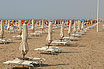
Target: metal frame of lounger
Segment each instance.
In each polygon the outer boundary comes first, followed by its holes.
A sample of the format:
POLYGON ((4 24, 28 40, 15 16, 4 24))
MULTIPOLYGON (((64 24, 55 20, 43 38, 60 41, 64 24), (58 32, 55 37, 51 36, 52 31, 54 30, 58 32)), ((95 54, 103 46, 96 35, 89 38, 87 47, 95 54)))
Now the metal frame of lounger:
POLYGON ((27 61, 17 60, 19 59, 16 60, 15 58, 15 60, 3 62, 3 64, 7 64, 7 65, 6 69, 8 69, 8 65, 24 65, 29 66, 29 68, 30 69, 30 67, 32 67, 34 68, 34 65, 32 64, 37 64, 37 62, 27 61))

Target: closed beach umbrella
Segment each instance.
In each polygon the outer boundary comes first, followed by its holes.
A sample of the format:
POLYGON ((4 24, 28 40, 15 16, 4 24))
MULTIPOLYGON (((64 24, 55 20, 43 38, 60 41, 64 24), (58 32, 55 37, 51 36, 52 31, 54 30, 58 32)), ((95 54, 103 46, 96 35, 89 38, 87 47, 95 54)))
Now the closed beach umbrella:
POLYGON ((68 32, 69 36, 70 36, 72 28, 71 29, 72 23, 71 19, 70 22, 68 32))
POLYGON ((41 26, 43 32, 44 26, 44 20, 42 20, 42 25, 41 26))
POLYGON ((1 21, 1 29, 0 34, 3 40, 4 30, 4 24, 2 19, 1 21))
POLYGON ((83 21, 81 25, 81 30, 83 30, 84 26, 83 21))
POLYGON ((64 21, 62 21, 61 27, 61 31, 60 32, 61 40, 64 36, 64 21))
POLYGON ((74 26, 73 33, 77 32, 76 31, 76 21, 74 21, 74 26))
POLYGON ((77 29, 79 33, 80 30, 80 21, 78 19, 78 28, 77 29))
POLYGON ((23 34, 22 33, 22 23, 20 19, 18 22, 19 26, 18 24, 19 31, 19 35, 23 34))
POLYGON ((27 24, 23 24, 22 37, 22 41, 20 45, 20 48, 19 48, 23 56, 23 59, 24 57, 27 53, 29 51, 27 39, 28 37, 28 33, 27 24))
POLYGON ((33 33, 35 29, 34 30, 35 26, 34 23, 34 19, 32 19, 32 27, 33 33))
POLYGON ((48 28, 48 35, 46 39, 46 41, 47 39, 49 46, 52 41, 52 22, 50 20, 48 28))
POLYGON ((10 28, 10 20, 8 20, 7 28, 8 32, 10 28))

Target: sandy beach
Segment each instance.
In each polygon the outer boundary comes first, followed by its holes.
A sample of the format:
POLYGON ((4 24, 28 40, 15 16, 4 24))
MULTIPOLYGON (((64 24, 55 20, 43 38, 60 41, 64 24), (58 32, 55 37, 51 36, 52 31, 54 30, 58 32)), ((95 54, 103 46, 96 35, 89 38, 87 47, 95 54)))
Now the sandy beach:
MULTIPOLYGON (((26 56, 27 57, 38 57, 46 59, 45 63, 44 61, 42 67, 36 66, 36 69, 104 69, 104 51, 103 53, 104 49, 104 32, 102 30, 102 22, 99 26, 99 31, 97 34, 96 30, 96 26, 94 29, 90 29, 85 35, 81 36, 82 37, 78 40, 80 41, 71 41, 68 46, 59 46, 57 47, 62 47, 64 48, 61 53, 60 53, 56 55, 46 54, 47 53, 38 54, 37 51, 34 51, 35 48, 39 48, 40 47, 45 46, 46 42, 47 44, 46 40, 47 34, 43 34, 39 37, 31 37, 28 39, 29 51, 26 56)), ((6 65, 3 64, 4 61, 11 60, 17 57, 22 57, 20 52, 19 49, 20 44, 21 40, 13 40, 13 42, 6 44, 0 44, 0 69, 5 69, 6 65)), ((54 33, 53 34, 53 40, 60 39, 59 32, 60 34, 60 29, 56 29, 54 33)), ((18 35, 15 33, 13 34, 5 33, 4 37, 7 38, 13 39, 12 36, 14 35, 18 35)), ((16 65, 17 66, 11 66, 15 68, 12 69, 22 69, 22 67, 20 67, 16 65), (18 67, 20 68, 17 68, 18 67)), ((66 30, 65 32, 65 36, 68 36, 68 34, 66 30)))

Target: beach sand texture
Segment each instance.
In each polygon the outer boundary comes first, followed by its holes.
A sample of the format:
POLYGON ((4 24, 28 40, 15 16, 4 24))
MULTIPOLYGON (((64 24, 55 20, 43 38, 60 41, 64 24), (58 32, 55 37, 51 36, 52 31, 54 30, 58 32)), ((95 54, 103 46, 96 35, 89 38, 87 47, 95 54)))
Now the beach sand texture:
MULTIPOLYGON (((81 36, 81 38, 77 41, 70 42, 70 45, 66 46, 59 46, 57 47, 62 47, 64 48, 61 53, 56 55, 46 54, 39 54, 35 51, 34 50, 35 48, 39 48, 40 47, 45 46, 46 42, 47 44, 46 40, 47 34, 44 34, 39 37, 31 37, 28 39, 29 51, 26 56, 29 57, 37 57, 44 58, 47 60, 43 63, 42 67, 36 66, 36 69, 104 69, 104 31, 102 31, 102 22, 99 26, 99 30, 98 34, 96 31, 96 26, 94 29, 90 29, 85 35, 81 36)), ((5 66, 7 65, 3 65, 3 62, 9 60, 11 60, 17 57, 22 57, 22 55, 19 50, 19 48, 21 40, 13 40, 13 42, 8 44, 0 44, 0 69, 5 69, 5 66)), ((60 29, 56 29, 54 33, 53 34, 53 40, 60 39, 59 33, 60 35, 60 29)), ((4 36, 5 38, 9 38, 13 39, 12 37, 13 35, 17 35, 17 33, 12 34, 6 33, 5 34, 4 36)), ((16 68, 16 67, 20 67, 16 65, 17 66, 13 65, 15 66, 11 66, 15 68, 14 69, 23 69, 21 68, 22 66, 20 68, 16 68)), ((67 31, 65 31, 65 36, 68 36, 67 31)))

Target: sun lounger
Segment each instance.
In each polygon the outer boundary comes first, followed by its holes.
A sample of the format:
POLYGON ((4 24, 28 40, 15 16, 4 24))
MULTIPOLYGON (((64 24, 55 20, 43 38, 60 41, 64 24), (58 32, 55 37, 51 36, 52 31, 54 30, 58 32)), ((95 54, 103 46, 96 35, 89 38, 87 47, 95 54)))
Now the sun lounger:
MULTIPOLYGON (((13 59, 15 60, 3 62, 3 64, 12 65, 25 65, 30 67, 28 68, 33 67, 34 69, 34 65, 32 64, 37 64, 37 62, 28 61, 16 59, 13 59)), ((8 69, 8 66, 5 68, 8 69)))
POLYGON ((79 34, 71 34, 71 36, 77 37, 81 37, 81 35, 79 34))
POLYGON ((56 52, 59 52, 60 53, 63 48, 62 48, 51 46, 47 47, 49 46, 45 46, 45 47, 33 49, 40 52, 49 52, 53 54, 56 52))
POLYGON ((80 34, 81 35, 86 34, 82 31, 78 32, 76 32, 76 34, 80 34))
POLYGON ((46 60, 43 58, 31 57, 26 57, 24 58, 15 58, 17 59, 29 61, 38 61, 36 62, 41 63, 46 60))
POLYGON ((12 39, 10 39, 2 38, 4 39, 0 39, 1 42, 5 44, 8 42, 12 41, 12 39))
POLYGON ((67 45, 69 42, 69 40, 61 40, 63 41, 59 40, 54 40, 56 41, 52 41, 51 44, 62 44, 67 45))
POLYGON ((34 32, 35 33, 29 33, 30 35, 35 36, 40 36, 41 34, 42 33, 38 33, 34 32))
POLYGON ((79 39, 76 37, 71 36, 69 37, 63 37, 63 39, 69 39, 67 40, 77 41, 79 39))
POLYGON ((16 35, 18 36, 11 36, 14 38, 21 39, 23 37, 20 35, 16 35))

